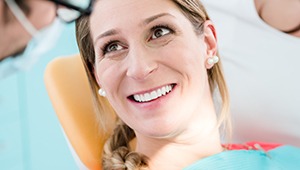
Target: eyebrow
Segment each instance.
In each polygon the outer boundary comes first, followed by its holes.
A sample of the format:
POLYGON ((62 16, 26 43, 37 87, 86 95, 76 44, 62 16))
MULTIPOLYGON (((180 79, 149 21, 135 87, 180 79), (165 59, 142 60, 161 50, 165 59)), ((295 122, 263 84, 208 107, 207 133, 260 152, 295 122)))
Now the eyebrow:
MULTIPOLYGON (((163 17, 164 16, 170 16, 174 17, 174 16, 168 13, 160 13, 162 14, 158 14, 145 19, 141 24, 143 26, 148 24, 159 18, 163 17)), ((115 35, 119 33, 119 31, 115 29, 110 29, 112 30, 109 30, 99 35, 95 38, 94 43, 99 39, 109 36, 115 35)))
POLYGON ((158 14, 150 17, 146 19, 144 19, 146 20, 142 22, 142 25, 146 25, 150 23, 155 20, 164 16, 170 16, 174 17, 174 16, 168 13, 160 13, 162 14, 158 14))
POLYGON ((112 30, 109 30, 99 35, 95 38, 94 43, 99 39, 109 36, 111 36, 119 33, 120 32, 115 29, 110 29, 112 30))

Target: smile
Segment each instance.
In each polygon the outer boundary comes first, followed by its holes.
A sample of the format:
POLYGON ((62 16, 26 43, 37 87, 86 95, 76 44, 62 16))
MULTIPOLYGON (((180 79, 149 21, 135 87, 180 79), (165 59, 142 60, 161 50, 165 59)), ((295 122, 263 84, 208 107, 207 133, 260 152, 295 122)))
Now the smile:
POLYGON ((139 103, 145 102, 149 102, 158 98, 162 96, 164 96, 171 92, 175 85, 173 84, 169 85, 167 85, 155 90, 153 90, 153 91, 142 94, 135 94, 129 97, 133 100, 137 102, 141 102, 139 103))

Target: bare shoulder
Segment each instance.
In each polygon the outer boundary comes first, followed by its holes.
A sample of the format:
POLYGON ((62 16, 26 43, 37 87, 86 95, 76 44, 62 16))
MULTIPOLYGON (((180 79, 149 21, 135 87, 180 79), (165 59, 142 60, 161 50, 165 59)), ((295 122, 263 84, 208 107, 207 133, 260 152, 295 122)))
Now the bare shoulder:
POLYGON ((300 0, 254 0, 256 9, 258 14, 263 21, 269 25, 282 32, 295 36, 300 37, 300 17, 299 19, 300 13, 300 0))

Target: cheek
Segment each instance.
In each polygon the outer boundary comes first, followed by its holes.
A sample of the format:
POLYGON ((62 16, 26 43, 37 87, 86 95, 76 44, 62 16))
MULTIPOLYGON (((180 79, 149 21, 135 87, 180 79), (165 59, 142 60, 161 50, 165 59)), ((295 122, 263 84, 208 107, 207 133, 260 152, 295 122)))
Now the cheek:
POLYGON ((179 69, 183 69, 186 71, 193 72, 205 69, 205 55, 203 47, 199 45, 194 45, 197 43, 191 43, 177 42, 175 43, 170 45, 168 49, 160 52, 161 53, 164 60, 174 67, 181 68, 179 69))
POLYGON ((98 78, 98 84, 101 85, 101 89, 102 87, 107 93, 111 94, 116 91, 118 86, 119 86, 121 80, 120 78, 121 73, 119 67, 119 65, 115 63, 108 61, 103 61, 105 60, 101 61, 97 64, 96 65, 96 75, 98 78))
POLYGON ((109 80, 109 76, 108 76, 110 73, 109 69, 108 69, 101 64, 100 64, 96 66, 96 72, 98 79, 98 83, 102 85, 102 86, 106 86, 107 83, 110 83, 108 82, 109 80))

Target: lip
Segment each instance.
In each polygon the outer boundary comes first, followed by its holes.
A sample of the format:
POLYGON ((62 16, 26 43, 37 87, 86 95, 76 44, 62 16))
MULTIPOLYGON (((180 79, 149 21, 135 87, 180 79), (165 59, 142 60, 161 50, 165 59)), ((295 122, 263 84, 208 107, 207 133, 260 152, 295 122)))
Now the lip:
POLYGON ((165 100, 171 96, 174 92, 176 90, 177 84, 173 83, 169 84, 163 85, 162 86, 154 88, 150 90, 143 91, 136 93, 133 94, 127 97, 128 101, 135 106, 138 107, 153 109, 155 107, 159 107, 159 105, 163 104, 165 100), (133 99, 133 95, 137 95, 148 93, 159 89, 170 84, 172 86, 172 90, 168 93, 165 95, 159 97, 150 101, 146 102, 138 102, 133 99))

